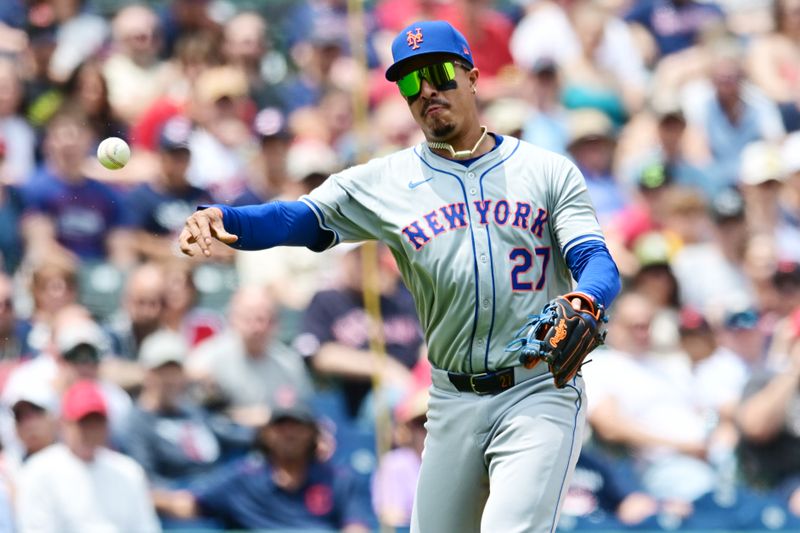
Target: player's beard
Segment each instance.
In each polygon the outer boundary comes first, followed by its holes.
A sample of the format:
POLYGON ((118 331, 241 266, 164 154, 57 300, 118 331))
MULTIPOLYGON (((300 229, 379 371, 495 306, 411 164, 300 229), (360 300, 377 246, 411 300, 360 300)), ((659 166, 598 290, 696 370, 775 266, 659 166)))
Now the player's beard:
POLYGON ((433 135, 436 140, 447 141, 455 129, 455 125, 451 123, 446 123, 442 124, 433 125, 432 132, 433 135))

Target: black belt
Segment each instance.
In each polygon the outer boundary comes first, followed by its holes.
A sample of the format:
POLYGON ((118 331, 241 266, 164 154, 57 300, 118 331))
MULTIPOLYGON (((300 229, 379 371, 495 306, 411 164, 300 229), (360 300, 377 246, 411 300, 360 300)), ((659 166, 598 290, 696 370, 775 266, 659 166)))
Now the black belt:
POLYGON ((470 392, 480 394, 496 394, 515 386, 514 367, 507 367, 496 371, 479 374, 465 374, 452 372, 448 372, 448 377, 452 384, 461 392, 470 392))

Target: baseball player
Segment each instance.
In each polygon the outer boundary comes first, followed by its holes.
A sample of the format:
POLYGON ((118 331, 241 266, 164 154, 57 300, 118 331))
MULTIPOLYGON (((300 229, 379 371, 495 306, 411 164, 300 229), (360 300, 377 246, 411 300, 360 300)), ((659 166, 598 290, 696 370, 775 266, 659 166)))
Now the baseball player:
POLYGON ((219 205, 199 210, 188 219, 179 241, 184 254, 209 256, 212 239, 246 251, 288 244, 322 251, 343 241, 381 240, 389 246, 414 297, 433 368, 426 440, 410 531, 426 533, 511 532, 554 531, 560 507, 579 453, 585 417, 585 394, 579 368, 585 354, 601 340, 598 331, 603 311, 619 290, 619 273, 608 252, 581 174, 569 160, 516 139, 493 134, 481 125, 475 96, 480 75, 466 39, 446 21, 426 21, 409 25, 392 42, 393 63, 385 75, 396 84, 428 141, 338 173, 300 200, 237 208, 219 205), (543 310, 520 337, 527 315, 543 310))

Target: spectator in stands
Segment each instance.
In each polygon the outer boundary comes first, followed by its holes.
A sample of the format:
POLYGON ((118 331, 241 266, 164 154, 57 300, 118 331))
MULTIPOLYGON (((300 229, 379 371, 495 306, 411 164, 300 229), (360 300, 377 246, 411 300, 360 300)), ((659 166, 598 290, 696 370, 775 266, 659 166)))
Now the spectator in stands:
POLYGON ((201 342, 218 333, 225 327, 224 315, 206 307, 198 307, 199 294, 194 281, 194 272, 192 263, 181 258, 175 258, 162 265, 165 278, 165 289, 164 308, 161 321, 163 327, 179 333, 192 348, 201 342))
POLYGON ((20 263, 23 253, 20 232, 20 224, 24 207, 23 197, 19 188, 4 182, 7 148, 7 144, 1 132, 0 135, 0 271, 10 274, 16 270, 20 263))
POLYGON ((29 40, 25 43, 26 47, 21 53, 21 57, 28 57, 27 70, 24 77, 24 95, 23 106, 30 125, 37 129, 42 127, 58 109, 63 100, 62 91, 55 87, 49 76, 50 61, 56 48, 56 29, 46 22, 43 27, 29 26, 28 32, 29 40))
MULTIPOLYGON (((180 335, 168 330, 159 330, 146 338, 142 345, 138 360, 146 372, 141 393, 127 421, 123 450, 143 467, 153 488, 186 487, 199 477, 210 472, 224 456, 225 447, 237 444, 245 446, 250 442, 251 434, 246 431, 238 431, 229 425, 214 424, 207 414, 193 402, 187 392, 188 381, 182 368, 190 348, 180 335)), ((160 502, 156 499, 157 509, 160 502)))
POLYGON ((5 468, 12 469, 12 478, 18 468, 34 455, 57 441, 59 400, 55 390, 47 383, 38 381, 29 375, 28 379, 16 380, 12 388, 3 391, 3 406, 10 409, 13 416, 14 427, 20 447, 5 450, 4 456, 5 468))
POLYGON ((641 81, 617 75, 614 69, 598 66, 594 60, 602 43, 606 21, 608 16, 604 9, 597 4, 589 2, 578 2, 572 10, 572 24, 579 38, 580 52, 563 66, 564 86, 562 97, 565 106, 570 109, 591 108, 601 111, 609 117, 615 126, 620 126, 627 118, 628 114, 639 110, 642 106, 645 86, 641 81))
POLYGON ((213 35, 218 33, 219 26, 210 13, 210 0, 175 0, 164 5, 159 12, 161 36, 163 40, 162 57, 170 57, 180 54, 177 50, 180 38, 189 35, 204 33, 213 35))
POLYGON ((760 140, 778 141, 786 134, 777 107, 748 84, 741 62, 741 52, 737 45, 727 42, 721 42, 712 47, 709 77, 713 88, 706 96, 697 98, 694 103, 696 110, 690 120, 695 124, 704 136, 704 141, 713 160, 713 164, 708 169, 714 181, 727 185, 736 185, 740 169, 740 155, 748 143, 760 140))
POLYGON ((396 408, 394 412, 395 427, 394 436, 394 448, 381 458, 372 480, 372 499, 373 507, 381 523, 391 527, 410 527, 414 496, 421 463, 421 458, 427 433, 425 426, 429 392, 425 389, 411 391, 396 408))
MULTIPOLYGON (((515 29, 510 42, 511 52, 517 65, 530 69, 541 59, 552 59, 562 69, 568 64, 579 59, 583 52, 582 40, 589 36, 580 34, 575 16, 582 10, 585 14, 589 14, 589 21, 585 17, 583 22, 591 22, 593 7, 584 2, 542 1, 531 7, 515 29)), ((592 32, 592 36, 599 41, 593 47, 592 63, 596 69, 610 73, 616 79, 628 84, 630 88, 639 91, 645 86, 648 74, 630 28, 620 18, 603 13, 599 18, 603 20, 602 31, 598 34, 599 27, 592 32)))
POLYGON ((678 349, 678 327, 680 303, 678 282, 668 263, 662 260, 654 258, 652 260, 642 261, 642 265, 630 281, 630 289, 648 298, 656 310, 651 328, 653 351, 661 353, 670 353, 678 349))
POLYGON ((108 36, 109 32, 108 22, 102 17, 87 9, 87 0, 69 0, 52 4, 52 10, 53 22, 56 27, 55 35, 56 39, 55 48, 49 62, 48 71, 49 76, 53 81, 61 83, 67 80, 84 61, 100 51, 108 36))
POLYGON ((706 174, 699 164, 698 157, 689 150, 692 141, 697 138, 698 133, 695 128, 689 128, 678 96, 666 91, 657 91, 650 101, 650 110, 656 123, 656 138, 654 143, 649 143, 647 151, 629 164, 630 172, 626 171, 625 181, 634 181, 655 164, 662 166, 669 182, 678 185, 695 188, 703 193, 707 200, 711 200, 726 184, 713 181, 713 176, 706 174))
POLYGON ((133 215, 136 220, 136 244, 138 251, 146 260, 163 260, 174 256, 174 249, 177 235, 182 227, 182 222, 198 205, 211 203, 211 196, 202 189, 193 186, 188 182, 186 174, 190 163, 191 154, 189 142, 192 131, 191 121, 182 117, 175 117, 166 122, 161 131, 159 143, 160 174, 151 182, 141 184, 128 194, 127 198, 133 215))
POLYGON ((537 60, 532 66, 529 72, 528 79, 531 86, 527 99, 532 105, 534 109, 524 125, 522 135, 523 139, 542 148, 565 154, 569 141, 568 114, 561 102, 561 91, 562 87, 561 76, 558 66, 554 60, 545 57, 537 60))
MULTIPOLYGON (((288 315, 292 321, 284 323, 285 328, 280 337, 290 343, 299 332, 297 326, 302 320, 302 315, 316 292, 333 282, 333 273, 336 269, 336 260, 333 254, 321 254, 313 252, 304 247, 291 247, 281 250, 274 248, 236 255, 237 270, 241 284, 255 284, 265 286, 282 309, 284 317, 288 315)), ((330 146, 322 141, 306 139, 294 141, 280 158, 286 176, 277 199, 292 200, 306 194, 324 181, 331 174, 341 169, 339 158, 330 146)), ((275 144, 276 151, 287 141, 266 141, 275 144)), ((403 118, 408 116, 407 109, 403 109, 403 118)))
POLYGON ((103 75, 102 64, 96 60, 88 60, 78 66, 66 81, 65 88, 66 105, 75 106, 85 114, 93 131, 96 142, 112 136, 127 138, 127 126, 119 121, 113 114, 109 100, 107 83, 103 75))
POLYGON ((52 338, 54 321, 59 312, 68 307, 77 303, 78 291, 77 264, 69 258, 59 258, 56 253, 52 259, 35 265, 30 282, 30 291, 33 302, 33 307, 30 318, 31 328, 26 341, 33 354, 46 350, 52 338))
POLYGON ((387 358, 371 351, 368 320, 363 301, 362 247, 357 244, 342 256, 342 278, 337 288, 317 292, 306 310, 303 333, 295 340, 295 347, 309 359, 314 370, 320 375, 337 378, 341 383, 350 417, 358 417, 363 401, 371 389, 373 376, 380 375, 394 404, 404 397, 411 382, 411 370, 418 362, 423 344, 421 329, 412 298, 400 280, 400 274, 388 247, 378 246, 378 261, 381 314, 387 358))
POLYGON ((682 51, 695 45, 704 32, 716 24, 723 23, 723 13, 719 6, 712 2, 699 2, 695 0, 649 0, 634 3, 624 19, 631 24, 637 25, 645 29, 655 41, 659 54, 663 56, 682 51))
POLYGON ((644 486, 648 493, 661 500, 693 501, 713 489, 716 480, 713 469, 706 459, 706 440, 709 430, 706 419, 697 407, 692 386, 684 378, 684 366, 680 360, 652 356, 650 326, 654 312, 653 304, 637 293, 625 293, 615 303, 615 314, 609 326, 609 350, 596 353, 597 364, 584 366, 587 394, 594 400, 589 404, 588 419, 598 438, 605 442, 624 446, 634 457, 644 486), (626 387, 619 387, 619 378, 626 375, 626 387))
POLYGON ((18 526, 21 533, 68 530, 75 531, 104 530, 126 532, 155 532, 161 530, 148 494, 144 472, 132 459, 106 448, 109 433, 108 422, 108 410, 102 393, 94 382, 80 379, 64 392, 61 411, 63 443, 55 444, 41 451, 24 465, 20 473, 17 498, 18 526))
POLYGON ((223 31, 222 53, 225 64, 241 69, 247 76, 250 96, 259 107, 282 105, 276 84, 283 79, 287 70, 286 60, 278 53, 271 49, 266 21, 262 15, 253 11, 244 11, 236 15, 226 22, 223 31))
POLYGON ((728 306, 724 311, 721 322, 717 329, 717 338, 720 345, 737 356, 744 364, 748 370, 748 376, 753 373, 760 373, 765 364, 767 351, 767 335, 762 317, 758 310, 752 307, 744 307, 728 306))
POLYGON ((694 391, 697 407, 706 413, 708 419, 717 420, 715 428, 708 438, 710 453, 709 459, 715 462, 718 468, 727 460, 736 461, 732 458, 738 439, 738 433, 734 420, 734 413, 751 373, 751 367, 735 353, 718 343, 716 333, 700 313, 690 308, 685 308, 681 311, 679 329, 681 346, 688 357, 690 365, 688 378, 694 391))
POLYGON ((755 37, 750 45, 747 64, 749 73, 752 79, 765 93, 768 97, 779 105, 785 126, 788 132, 800 129, 800 102, 798 96, 800 92, 800 52, 797 45, 800 40, 800 2, 796 0, 777 0, 772 3, 774 26, 771 32, 755 37))
POLYGON ((124 359, 135 360, 139 352, 141 344, 145 337, 157 330, 161 327, 165 304, 165 284, 164 273, 161 267, 154 263, 144 263, 133 270, 127 279, 120 313, 110 319, 107 328, 112 336, 113 346, 113 354, 124 359))
POLYGON ((193 133, 190 140, 191 159, 187 174, 190 183, 211 193, 216 201, 229 203, 242 193, 246 184, 251 161, 258 151, 250 126, 254 112, 253 105, 248 96, 247 75, 241 70, 233 66, 209 67, 198 75, 194 88, 193 118, 198 127, 193 133))
MULTIPOLYGON (((59 392, 77 380, 86 379, 96 382, 104 397, 108 410, 112 441, 117 444, 123 432, 124 424, 132 405, 130 397, 116 384, 107 379, 104 371, 101 377, 101 367, 105 362, 110 352, 110 343, 106 334, 83 308, 66 309, 60 313, 55 322, 53 331, 55 344, 51 349, 55 351, 55 357, 39 357, 29 363, 28 375, 34 375, 60 388, 59 392), (41 365, 37 364, 41 358, 41 365)), ((24 365, 18 370, 23 378, 26 374, 24 365)))
MULTIPOLYGON (((106 184, 87 177, 84 172, 84 163, 94 140, 85 115, 71 108, 64 108, 48 121, 44 143, 46 163, 28 182, 24 189, 26 202, 30 212, 29 218, 46 227, 45 234, 52 235, 62 247, 83 260, 96 261, 108 260, 121 266, 131 264, 129 227, 130 218, 120 195, 106 184)), ((53 239, 49 237, 35 236, 29 233, 28 247, 33 239, 53 239)))
POLYGON ((132 5, 121 8, 116 14, 112 22, 113 54, 105 61, 103 71, 108 85, 109 99, 115 114, 130 125, 153 102, 165 91, 168 81, 168 70, 158 57, 162 43, 159 33, 158 18, 150 8, 143 5, 132 5))
POLYGON ((34 169, 34 154, 35 140, 34 131, 24 118, 18 114, 20 105, 23 98, 23 88, 18 66, 10 57, 0 57, 0 137, 5 143, 4 163, 0 167, 0 181, 9 183, 24 184, 34 169))
POLYGON ((742 436, 739 452, 742 470, 748 482, 756 486, 778 489, 788 502, 793 514, 800 515, 800 456, 797 452, 800 447, 800 362, 800 313, 794 312, 792 323, 792 339, 781 359, 775 361, 773 367, 755 374, 744 390, 744 398, 737 412, 736 417, 742 436))
POLYGON ((351 81, 336 76, 344 71, 352 72, 358 66, 350 64, 350 59, 346 57, 348 43, 346 41, 347 35, 345 29, 339 26, 321 24, 317 22, 313 24, 313 29, 307 39, 298 43, 293 47, 292 55, 297 64, 298 72, 295 76, 289 76, 281 83, 280 91, 283 108, 289 114, 301 108, 317 106, 328 91, 337 87, 342 88, 351 81), (340 68, 344 65, 348 65, 348 69, 340 68))
POLYGON ((359 492, 350 473, 317 459, 317 442, 319 431, 314 414, 302 404, 291 404, 274 410, 268 423, 258 430, 254 445, 259 453, 227 469, 223 475, 196 491, 179 493, 173 501, 172 513, 186 519, 202 514, 221 519, 228 528, 257 529, 341 531, 347 533, 368 532, 372 520, 367 496, 359 492))
POLYGON ((700 241, 686 242, 672 258, 671 265, 679 282, 682 303, 704 312, 709 312, 711 306, 728 305, 734 302, 754 302, 754 290, 744 271, 744 260, 748 236, 746 224, 744 199, 734 188, 721 191, 712 201, 708 210, 699 197, 695 203, 699 209, 693 221, 687 223, 687 227, 694 227, 700 241), (707 213, 713 225, 709 228, 707 213))
POLYGON ((0 271, 0 369, 0 391, 7 371, 23 357, 31 355, 31 349, 28 343, 28 337, 31 327, 30 322, 16 316, 14 305, 14 289, 12 279, 0 271))
POLYGON ((229 406, 229 413, 235 421, 248 426, 257 426, 265 422, 268 417, 268 407, 294 397, 307 397, 311 391, 310 380, 302 358, 295 352, 275 339, 276 330, 278 326, 275 304, 264 289, 257 287, 241 287, 231 298, 229 312, 229 328, 200 344, 189 358, 187 368, 192 379, 199 381, 219 394, 223 402, 229 406))
POLYGON ((597 448, 583 447, 575 471, 565 497, 564 507, 559 524, 566 529, 585 530, 591 529, 620 530, 635 526, 638 530, 649 529, 658 529, 658 523, 655 515, 670 506, 664 504, 645 492, 640 486, 636 474, 627 459, 610 455, 597 448))
POLYGON ((569 118, 569 127, 570 141, 567 148, 574 161, 585 177, 588 189, 601 224, 605 224, 617 213, 623 209, 627 202, 626 193, 612 174, 612 166, 615 143, 612 123, 606 115, 596 109, 582 109, 571 112, 569 118))
POLYGON ((779 145, 764 141, 756 141, 745 146, 741 154, 741 166, 739 172, 739 187, 745 199, 747 226, 752 233, 763 233, 769 235, 775 235, 780 218, 779 197, 781 193, 785 171, 783 167, 779 145))
POLYGON ((261 110, 257 113, 253 122, 253 128, 261 143, 260 165, 259 172, 253 176, 243 192, 234 202, 235 206, 260 204, 283 195, 290 184, 287 168, 287 156, 292 140, 292 135, 285 115, 279 108, 269 107, 261 110))

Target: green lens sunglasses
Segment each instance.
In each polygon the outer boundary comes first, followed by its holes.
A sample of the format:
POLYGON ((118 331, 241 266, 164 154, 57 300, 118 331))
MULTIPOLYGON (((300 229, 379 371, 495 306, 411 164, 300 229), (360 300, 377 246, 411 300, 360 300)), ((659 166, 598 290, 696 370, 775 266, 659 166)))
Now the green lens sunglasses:
POLYGON ((426 66, 409 73, 399 79, 397 83, 401 95, 407 98, 415 98, 421 91, 421 85, 423 78, 438 90, 447 90, 456 88, 455 79, 455 69, 457 65, 469 71, 467 66, 455 61, 447 61, 442 63, 426 66))

